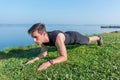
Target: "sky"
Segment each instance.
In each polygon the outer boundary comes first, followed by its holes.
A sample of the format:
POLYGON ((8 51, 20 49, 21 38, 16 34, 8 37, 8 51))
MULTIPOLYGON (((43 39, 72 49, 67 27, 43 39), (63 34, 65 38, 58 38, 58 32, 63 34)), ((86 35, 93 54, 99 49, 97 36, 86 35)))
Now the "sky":
POLYGON ((47 24, 120 24, 120 0, 0 0, 0 24, 30 24, 38 22, 41 22, 47 24))

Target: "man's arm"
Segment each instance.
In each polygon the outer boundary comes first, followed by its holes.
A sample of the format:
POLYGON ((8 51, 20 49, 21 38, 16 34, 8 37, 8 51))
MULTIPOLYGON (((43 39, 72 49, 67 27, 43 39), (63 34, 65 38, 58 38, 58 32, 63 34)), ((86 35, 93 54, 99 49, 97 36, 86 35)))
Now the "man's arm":
POLYGON ((63 33, 59 33, 56 39, 56 46, 58 49, 58 53, 59 51, 60 56, 52 60, 53 65, 54 64, 63 62, 67 60, 67 52, 66 47, 64 42, 65 40, 65 35, 63 33))
POLYGON ((26 64, 30 64, 33 63, 41 58, 45 57, 47 54, 47 46, 46 46, 42 44, 41 47, 41 53, 36 57, 28 61, 26 64))
POLYGON ((47 68, 53 64, 59 63, 63 62, 67 60, 67 54, 66 47, 64 43, 65 39, 65 37, 63 33, 59 33, 56 39, 56 43, 55 41, 56 46, 58 49, 60 56, 56 58, 46 62, 41 65, 38 69, 39 71, 47 69, 47 68))
POLYGON ((47 45, 46 47, 43 43, 41 46, 41 53, 37 56, 40 58, 46 57, 47 53, 47 45))

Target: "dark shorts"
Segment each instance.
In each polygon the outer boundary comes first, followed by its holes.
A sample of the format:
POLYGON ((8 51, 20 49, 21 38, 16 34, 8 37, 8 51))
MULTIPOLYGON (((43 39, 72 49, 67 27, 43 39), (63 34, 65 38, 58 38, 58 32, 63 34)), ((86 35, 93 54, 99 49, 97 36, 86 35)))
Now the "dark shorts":
POLYGON ((67 44, 83 44, 81 45, 85 44, 88 44, 89 42, 89 38, 88 37, 81 34, 77 32, 73 31, 69 31, 65 32, 66 37, 66 41, 64 42, 67 44))

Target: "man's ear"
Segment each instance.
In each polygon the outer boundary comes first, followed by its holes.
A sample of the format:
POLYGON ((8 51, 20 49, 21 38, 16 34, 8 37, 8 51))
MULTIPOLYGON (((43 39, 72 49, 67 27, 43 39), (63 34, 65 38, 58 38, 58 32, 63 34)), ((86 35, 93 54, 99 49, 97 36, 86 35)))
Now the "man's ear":
POLYGON ((45 36, 46 34, 46 32, 43 32, 42 35, 45 36))

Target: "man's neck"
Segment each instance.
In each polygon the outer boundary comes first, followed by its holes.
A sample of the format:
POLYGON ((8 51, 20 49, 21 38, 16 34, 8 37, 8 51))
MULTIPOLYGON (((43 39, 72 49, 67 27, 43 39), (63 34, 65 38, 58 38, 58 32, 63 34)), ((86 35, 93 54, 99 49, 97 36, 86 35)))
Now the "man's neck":
POLYGON ((49 41, 49 37, 47 33, 45 34, 44 43, 50 42, 49 41))

